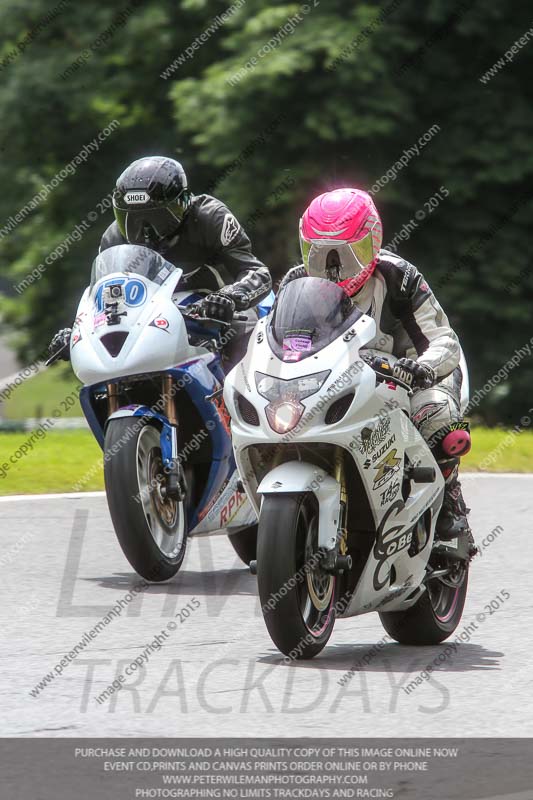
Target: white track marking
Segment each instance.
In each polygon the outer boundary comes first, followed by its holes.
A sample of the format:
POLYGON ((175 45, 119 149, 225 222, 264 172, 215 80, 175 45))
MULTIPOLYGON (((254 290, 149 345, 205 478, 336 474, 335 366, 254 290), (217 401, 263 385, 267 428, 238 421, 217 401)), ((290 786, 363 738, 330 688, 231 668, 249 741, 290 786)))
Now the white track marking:
MULTIPOLYGON (((30 501, 54 499, 79 499, 95 497, 105 497, 105 491, 92 491, 90 492, 82 492, 76 493, 70 492, 46 494, 0 496, 0 503, 14 501, 30 501)), ((476 479, 488 479, 493 478, 502 479, 506 478, 515 480, 518 479, 533 479, 533 473, 460 473, 461 480, 476 479)))

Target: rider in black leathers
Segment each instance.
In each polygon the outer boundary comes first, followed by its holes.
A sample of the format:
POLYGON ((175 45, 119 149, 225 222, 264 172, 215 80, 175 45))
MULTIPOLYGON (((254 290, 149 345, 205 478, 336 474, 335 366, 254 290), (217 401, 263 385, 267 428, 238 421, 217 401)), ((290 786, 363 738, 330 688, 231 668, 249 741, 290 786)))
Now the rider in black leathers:
MULTIPOLYGON (((142 245, 157 251, 167 260, 184 270, 176 290, 189 290, 207 294, 206 298, 195 306, 196 311, 205 316, 231 323, 235 311, 243 311, 256 305, 270 293, 271 279, 268 268, 254 256, 249 238, 235 217, 222 202, 207 194, 193 195, 189 190, 185 171, 180 163, 170 158, 156 156, 142 158, 132 163, 118 178, 113 195, 114 222, 107 228, 101 240, 100 251, 125 243, 142 245)), ((50 345, 50 352, 68 360, 71 329, 67 328, 57 332, 50 345)))

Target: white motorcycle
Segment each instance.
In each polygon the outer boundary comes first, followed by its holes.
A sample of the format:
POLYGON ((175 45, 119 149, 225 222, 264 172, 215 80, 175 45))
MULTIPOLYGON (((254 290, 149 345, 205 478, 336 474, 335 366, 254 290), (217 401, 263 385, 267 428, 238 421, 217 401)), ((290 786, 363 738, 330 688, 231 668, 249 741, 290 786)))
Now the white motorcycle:
MULTIPOLYGON (((188 306, 201 298, 188 292, 175 292, 182 272, 149 248, 122 244, 102 252, 94 261, 90 282, 81 299, 70 339, 70 354, 73 370, 84 384, 79 399, 92 432, 104 451, 104 476, 109 509, 119 544, 132 567, 148 581, 165 581, 178 571, 184 559, 187 537, 226 531, 237 553, 247 563, 255 556, 257 518, 240 485, 232 452, 228 415, 221 396, 224 377, 220 351, 225 339, 236 331, 225 323, 192 315, 188 306)), ((236 315, 245 326, 250 326, 250 315, 236 315)), ((269 306, 266 300, 257 313, 267 314, 269 306)))
POLYGON ((249 565, 256 574, 263 615, 272 640, 283 653, 295 658, 309 658, 320 652, 330 638, 336 617, 350 617, 377 610, 386 631, 399 643, 434 644, 448 638, 460 622, 468 584, 469 544, 461 540, 436 542, 435 528, 444 493, 444 481, 433 455, 410 419, 410 387, 392 376, 393 356, 381 357, 371 350, 376 334, 375 320, 353 308, 344 291, 331 281, 308 277, 294 280, 281 289, 271 314, 257 323, 244 359, 225 379, 224 397, 232 419, 233 448, 243 485, 259 516, 257 559, 249 565))

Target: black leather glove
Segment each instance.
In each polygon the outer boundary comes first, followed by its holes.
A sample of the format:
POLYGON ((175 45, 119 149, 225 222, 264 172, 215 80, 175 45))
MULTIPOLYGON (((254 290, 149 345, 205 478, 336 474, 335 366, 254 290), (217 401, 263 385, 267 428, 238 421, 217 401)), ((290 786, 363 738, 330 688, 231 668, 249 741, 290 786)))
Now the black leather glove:
POLYGON ((72 328, 66 328, 60 330, 55 334, 48 347, 49 357, 69 361, 70 359, 70 350, 69 346, 72 332, 72 328))
POLYGON ((428 365, 409 358, 400 358, 394 365, 392 373, 394 377, 402 381, 411 387, 415 387, 427 389, 432 387, 436 381, 435 371, 428 365))
POLYGON ((278 293, 289 283, 294 280, 306 277, 309 275, 304 265, 298 265, 298 266, 291 268, 284 276, 279 284, 278 289, 278 293))
POLYGON ((229 297, 219 294, 210 294, 205 299, 203 303, 203 307, 205 310, 205 316, 214 319, 222 321, 222 322, 231 323, 236 307, 235 302, 229 297))

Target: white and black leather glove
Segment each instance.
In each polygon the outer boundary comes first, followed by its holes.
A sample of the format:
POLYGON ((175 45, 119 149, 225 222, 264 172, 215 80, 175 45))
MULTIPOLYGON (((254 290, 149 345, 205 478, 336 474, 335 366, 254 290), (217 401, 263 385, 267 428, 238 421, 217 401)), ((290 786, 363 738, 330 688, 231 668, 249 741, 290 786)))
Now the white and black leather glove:
POLYGON ((392 373, 394 377, 412 387, 427 389, 432 387, 436 381, 435 371, 428 365, 409 358, 400 358, 394 365, 392 373))

